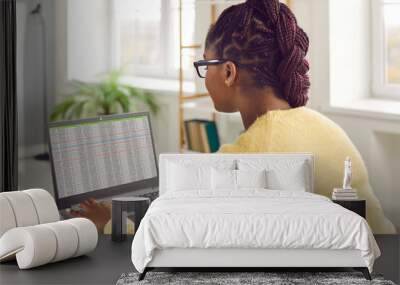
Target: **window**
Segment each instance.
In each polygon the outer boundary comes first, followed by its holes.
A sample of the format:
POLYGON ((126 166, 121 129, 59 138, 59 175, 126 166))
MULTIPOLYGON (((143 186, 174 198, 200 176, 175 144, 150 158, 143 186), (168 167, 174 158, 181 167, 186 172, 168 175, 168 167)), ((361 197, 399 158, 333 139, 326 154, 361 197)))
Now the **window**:
POLYGON ((373 67, 373 90, 376 95, 400 100, 400 0, 372 0, 373 22, 373 67))
MULTIPOLYGON (((143 1, 121 0, 113 0, 112 19, 111 36, 112 42, 111 55, 113 68, 117 68, 122 67, 125 74, 129 77, 145 77, 169 79, 178 79, 179 65, 179 1, 175 0, 149 0, 143 1)), ((183 15, 182 31, 184 44, 193 44, 194 31, 195 21, 194 0, 184 0, 185 8, 183 15)), ((192 65, 193 56, 189 55, 183 57, 183 66, 185 79, 192 79, 194 74, 192 65)))

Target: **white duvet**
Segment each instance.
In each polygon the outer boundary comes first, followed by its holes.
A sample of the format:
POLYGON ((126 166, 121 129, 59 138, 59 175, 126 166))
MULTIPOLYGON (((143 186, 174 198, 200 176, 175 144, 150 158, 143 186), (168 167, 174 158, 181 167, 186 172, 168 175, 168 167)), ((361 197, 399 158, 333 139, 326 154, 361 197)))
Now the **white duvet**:
POLYGON ((141 273, 152 258, 155 249, 176 248, 275 248, 330 249, 359 249, 367 267, 371 273, 374 261, 381 254, 366 220, 354 213, 334 203, 324 196, 305 192, 268 190, 262 189, 250 189, 230 192, 218 191, 218 193, 191 191, 173 192, 164 194, 153 202, 140 224, 132 244, 132 261, 136 269, 141 273))

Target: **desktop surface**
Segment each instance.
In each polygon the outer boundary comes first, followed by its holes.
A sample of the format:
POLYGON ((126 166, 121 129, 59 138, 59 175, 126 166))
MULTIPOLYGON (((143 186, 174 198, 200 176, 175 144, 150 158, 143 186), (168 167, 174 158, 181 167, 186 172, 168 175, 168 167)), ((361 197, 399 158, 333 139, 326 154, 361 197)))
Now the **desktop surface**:
POLYGON ((95 250, 87 255, 45 265, 31 269, 25 270, 19 270, 16 261, 13 261, 0 264, 0 284, 4 285, 39 284, 115 284, 122 273, 135 271, 134 267, 131 260, 131 244, 134 236, 128 236, 124 242, 111 242, 111 235, 99 235, 98 245, 95 250))

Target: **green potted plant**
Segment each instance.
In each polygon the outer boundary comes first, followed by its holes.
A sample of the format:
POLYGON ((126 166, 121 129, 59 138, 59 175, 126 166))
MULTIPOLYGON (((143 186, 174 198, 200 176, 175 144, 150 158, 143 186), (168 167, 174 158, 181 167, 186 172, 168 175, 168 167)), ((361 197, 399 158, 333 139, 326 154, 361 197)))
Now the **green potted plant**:
POLYGON ((159 108, 154 96, 151 92, 142 90, 125 84, 120 83, 121 70, 114 70, 109 72, 104 80, 98 83, 89 83, 76 80, 72 81, 73 89, 72 93, 68 94, 65 100, 55 106, 50 116, 50 121, 76 119, 101 115, 105 115, 130 112, 136 110, 137 104, 140 102, 146 105, 153 114, 158 114, 159 108))

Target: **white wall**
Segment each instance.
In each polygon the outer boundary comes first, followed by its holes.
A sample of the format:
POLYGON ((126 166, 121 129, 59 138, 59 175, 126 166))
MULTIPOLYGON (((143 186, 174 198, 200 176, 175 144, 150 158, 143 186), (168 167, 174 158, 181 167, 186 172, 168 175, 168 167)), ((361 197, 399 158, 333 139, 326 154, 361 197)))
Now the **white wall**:
POLYGON ((105 0, 87 0, 83 1, 75 0, 60 0, 54 2, 54 13, 55 17, 54 30, 54 75, 54 102, 60 102, 69 91, 71 87, 69 83, 74 79, 85 81, 92 81, 100 79, 109 69, 111 65, 110 51, 111 47, 109 26, 111 21, 110 14, 111 1, 105 0))
POLYGON ((42 161, 39 167, 32 164, 33 158, 29 158, 37 154, 46 152, 46 143, 44 145, 46 125, 45 126, 46 104, 47 106, 48 114, 54 102, 54 80, 55 76, 54 61, 55 42, 54 37, 55 34, 54 29, 55 18, 54 11, 55 1, 51 0, 17 0, 16 5, 17 29, 16 33, 17 41, 16 53, 17 71, 17 94, 18 116, 18 183, 19 189, 23 189, 35 187, 42 187, 51 191, 52 183, 51 179, 48 179, 50 172, 49 164, 42 161), (30 14, 37 4, 41 4, 41 14, 30 14))
POLYGON ((362 0, 336 0, 334 1, 329 1, 329 41, 330 47, 329 51, 330 61, 330 93, 336 96, 330 96, 330 101, 331 105, 344 105, 349 104, 356 99, 362 98, 371 92, 370 80, 371 74, 371 32, 370 1, 362 0))
POLYGON ((54 29, 55 33, 54 38, 54 44, 55 48, 54 53, 55 54, 54 59, 54 92, 55 102, 59 102, 59 98, 63 95, 67 89, 67 27, 67 13, 68 1, 55 1, 54 13, 55 17, 54 29))
POLYGON ((371 185, 384 210, 386 215, 395 225, 399 232, 400 228, 400 178, 399 174, 400 158, 400 121, 392 122, 384 120, 361 117, 349 114, 350 115, 330 113, 324 113, 330 118, 340 125, 346 132, 359 150, 366 164, 371 185), (394 130, 397 129, 397 134, 394 130))
POLYGON ((17 45, 16 49, 17 59, 17 92, 18 116, 19 157, 30 156, 44 151, 43 145, 45 128, 45 109, 49 110, 53 102, 53 87, 54 71, 52 61, 54 54, 53 33, 54 19, 53 10, 55 2, 47 0, 36 1, 22 0, 17 0, 16 5, 17 27, 17 45), (29 13, 40 3, 42 7, 41 14, 33 15, 29 13))
POLYGON ((109 28, 110 24, 110 9, 111 1, 105 0, 68 0, 67 7, 67 79, 77 79, 85 81, 92 81, 99 78, 97 77, 106 72, 110 65, 110 32, 109 28))
MULTIPOLYGON (((400 162, 400 116, 374 112, 352 109, 356 101, 371 96, 371 44, 370 1, 360 0, 294 0, 294 11, 300 23, 304 23, 304 29, 310 37, 311 97, 309 106, 321 112, 340 125, 349 136, 359 150, 366 164, 371 184, 387 215, 400 231, 400 174, 399 170, 400 162)), ((385 102, 379 102, 380 109, 384 109, 385 102)), ((387 109, 391 108, 387 104, 387 109)))
POLYGON ((50 114, 53 106, 68 92, 68 81, 72 79, 86 80, 91 81, 97 79, 108 70, 110 63, 109 18, 111 1, 105 0, 61 0, 57 1, 49 0, 17 0, 17 78, 19 137, 20 144, 19 157, 28 157, 45 151, 44 138, 45 96, 47 92, 47 113, 50 114), (42 6, 42 13, 46 37, 46 50, 42 46, 43 25, 39 16, 30 15, 29 12, 35 8, 39 2, 42 6), (42 87, 44 83, 43 65, 46 61, 46 87, 42 87))

